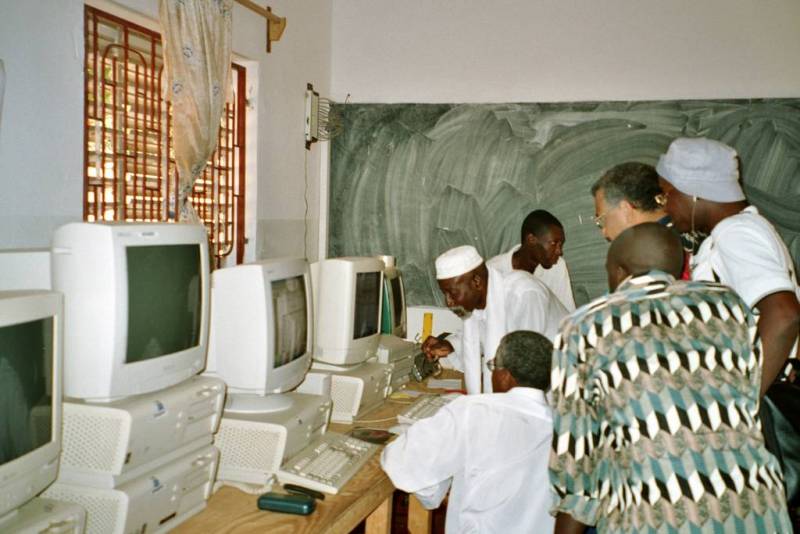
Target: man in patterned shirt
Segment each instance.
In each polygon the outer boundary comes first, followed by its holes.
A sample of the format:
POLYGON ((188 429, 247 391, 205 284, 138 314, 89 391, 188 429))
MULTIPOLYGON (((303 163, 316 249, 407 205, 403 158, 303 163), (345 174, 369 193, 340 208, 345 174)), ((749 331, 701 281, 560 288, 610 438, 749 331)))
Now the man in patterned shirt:
POLYGON ((583 532, 585 525, 596 525, 600 533, 723 532, 783 533, 792 531, 786 512, 782 477, 775 458, 765 450, 757 413, 761 366, 754 317, 740 298, 727 287, 714 283, 675 281, 682 268, 682 248, 678 235, 656 223, 647 223, 625 230, 610 246, 606 265, 611 293, 582 307, 563 322, 554 353, 552 377, 554 427, 549 476, 556 496, 552 513, 557 514, 556 533, 583 532))

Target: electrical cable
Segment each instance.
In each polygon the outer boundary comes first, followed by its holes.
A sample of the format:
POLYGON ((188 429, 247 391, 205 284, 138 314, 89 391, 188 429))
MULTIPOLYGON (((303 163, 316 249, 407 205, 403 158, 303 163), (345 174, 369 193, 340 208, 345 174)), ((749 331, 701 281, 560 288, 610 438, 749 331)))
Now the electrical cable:
POLYGON ((305 151, 304 160, 304 206, 305 204, 304 213, 304 229, 303 252, 304 258, 308 261, 307 243, 308 229, 308 216, 309 212, 308 191, 308 151, 305 151))

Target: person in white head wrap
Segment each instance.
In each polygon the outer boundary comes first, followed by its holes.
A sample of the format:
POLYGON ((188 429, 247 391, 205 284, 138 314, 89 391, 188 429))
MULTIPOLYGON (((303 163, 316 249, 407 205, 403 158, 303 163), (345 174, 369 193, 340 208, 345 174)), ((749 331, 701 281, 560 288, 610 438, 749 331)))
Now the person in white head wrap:
POLYGON ((449 250, 437 257, 435 262, 437 282, 445 297, 447 306, 463 319, 463 333, 442 340, 432 336, 423 341, 422 350, 430 358, 446 358, 450 366, 463 371, 466 389, 469 394, 492 392, 491 373, 486 366, 486 361, 492 358, 501 339, 506 333, 517 330, 529 330, 540 333, 551 339, 556 335, 560 321, 568 313, 560 301, 543 283, 524 271, 513 271, 505 273, 486 265, 477 250, 471 246, 461 246, 449 250))
POLYGON ((800 294, 792 258, 778 233, 769 221, 762 216, 754 206, 749 206, 739 182, 738 156, 734 149, 720 142, 704 138, 678 138, 671 143, 666 154, 661 156, 656 167, 660 184, 666 196, 666 208, 678 232, 710 232, 691 261, 691 279, 721 282, 733 288, 758 315, 758 329, 763 345, 762 395, 780 373, 789 357, 796 354, 796 342, 800 328, 800 294))

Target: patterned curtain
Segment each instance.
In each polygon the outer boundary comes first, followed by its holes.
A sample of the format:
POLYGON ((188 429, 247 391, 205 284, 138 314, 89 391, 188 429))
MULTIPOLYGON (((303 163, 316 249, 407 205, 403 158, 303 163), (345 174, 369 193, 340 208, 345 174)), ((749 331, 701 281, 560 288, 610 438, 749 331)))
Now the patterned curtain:
POLYGON ((160 0, 160 18, 164 50, 167 99, 172 102, 173 117, 172 128, 175 159, 179 175, 177 207, 180 211, 180 220, 199 221, 189 198, 196 178, 200 175, 216 148, 221 116, 230 86, 231 66, 232 0, 160 0))

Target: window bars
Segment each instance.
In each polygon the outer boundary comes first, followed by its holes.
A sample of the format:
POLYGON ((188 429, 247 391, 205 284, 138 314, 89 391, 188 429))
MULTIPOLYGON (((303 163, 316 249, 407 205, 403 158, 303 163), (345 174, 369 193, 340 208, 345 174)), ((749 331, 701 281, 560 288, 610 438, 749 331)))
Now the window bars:
MULTIPOLYGON (((85 62, 84 189, 84 219, 90 221, 176 221, 177 173, 171 146, 171 111, 169 103, 163 98, 163 59, 160 34, 91 7, 87 6, 85 12, 86 52, 85 62)), ((243 260, 244 249, 245 137, 245 69, 233 63, 233 97, 226 107, 222 117, 217 150, 208 163, 202 177, 196 180, 191 198, 195 210, 209 232, 209 244, 217 266, 235 250, 237 264, 243 260)))

